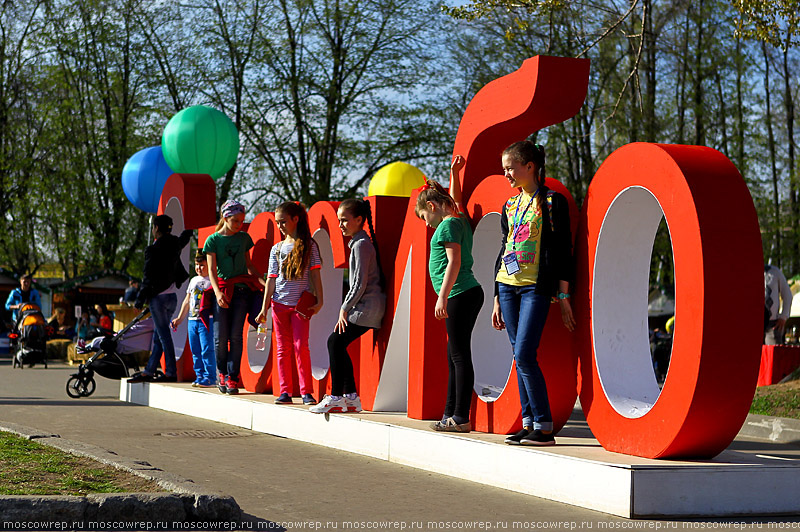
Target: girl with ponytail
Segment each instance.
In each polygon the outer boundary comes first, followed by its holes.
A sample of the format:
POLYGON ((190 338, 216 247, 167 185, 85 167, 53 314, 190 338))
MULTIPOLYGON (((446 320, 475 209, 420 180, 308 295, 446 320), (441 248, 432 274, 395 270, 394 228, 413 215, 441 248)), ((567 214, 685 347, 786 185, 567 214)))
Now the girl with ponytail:
POLYGON ((429 180, 418 195, 415 213, 435 230, 430 242, 429 272, 434 289, 438 295, 435 311, 436 319, 445 319, 448 341, 447 348, 449 372, 447 399, 442 419, 431 425, 432 430, 450 432, 469 432, 471 428, 469 412, 474 384, 474 374, 471 352, 471 335, 484 300, 484 292, 472 272, 473 259, 472 255, 473 237, 472 229, 461 205, 461 190, 459 174, 465 163, 465 159, 459 155, 452 160, 450 182, 450 195, 438 183, 429 180))
POLYGON ((326 395, 319 404, 310 408, 312 413, 342 412, 359 412, 363 409, 356 389, 352 362, 347 352, 347 346, 369 330, 380 328, 385 309, 384 280, 377 249, 370 205, 368 201, 359 199, 348 199, 341 202, 337 213, 340 229, 344 237, 350 237, 349 276, 349 289, 340 308, 339 318, 327 343, 330 361, 331 381, 331 395, 326 395), (364 229, 365 223, 369 229, 369 236, 364 229))
POLYGON ((294 202, 284 202, 275 209, 275 221, 284 239, 271 248, 267 283, 261 312, 257 318, 258 323, 266 319, 267 308, 272 307, 273 327, 276 338, 280 396, 274 401, 279 404, 292 404, 292 398, 288 380, 291 373, 292 353, 296 361, 303 404, 314 405, 316 401, 311 393, 313 385, 309 349, 309 319, 298 312, 296 307, 304 293, 312 288, 317 300, 308 309, 309 316, 317 313, 323 304, 323 291, 320 272, 322 266, 318 247, 310 232, 307 212, 301 204, 294 202))
POLYGON ((514 352, 522 412, 523 429, 505 440, 506 444, 544 446, 554 445, 553 424, 544 377, 537 361, 537 350, 550 306, 552 298, 557 296, 564 325, 572 332, 575 324, 569 300, 569 283, 572 276, 572 245, 568 205, 564 196, 545 187, 545 152, 542 146, 526 140, 511 145, 502 153, 502 167, 510 185, 521 190, 503 205, 501 220, 502 246, 495 267, 496 276, 492 323, 497 330, 506 329, 514 352))

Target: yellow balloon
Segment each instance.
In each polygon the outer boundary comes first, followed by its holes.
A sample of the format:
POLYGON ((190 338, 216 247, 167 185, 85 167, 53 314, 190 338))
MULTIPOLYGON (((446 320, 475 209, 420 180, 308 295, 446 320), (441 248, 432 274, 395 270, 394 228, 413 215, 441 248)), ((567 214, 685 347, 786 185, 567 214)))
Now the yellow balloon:
POLYGON ((426 178, 422 171, 410 164, 398 161, 388 164, 377 171, 370 182, 368 190, 368 196, 385 196, 410 197, 413 190, 420 187, 425 184, 426 178))

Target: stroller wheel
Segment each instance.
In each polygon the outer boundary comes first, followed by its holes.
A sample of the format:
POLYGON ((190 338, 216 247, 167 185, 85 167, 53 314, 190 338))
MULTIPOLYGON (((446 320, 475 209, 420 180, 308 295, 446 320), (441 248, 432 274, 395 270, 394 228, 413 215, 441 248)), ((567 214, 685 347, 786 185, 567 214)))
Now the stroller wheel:
POLYGON ((68 379, 66 386, 66 392, 69 397, 74 398, 80 398, 81 396, 80 390, 83 386, 80 378, 76 376, 73 376, 68 379))
POLYGON ((72 398, 88 397, 94 392, 96 383, 94 379, 90 378, 84 382, 79 376, 74 375, 67 381, 66 388, 67 395, 72 398))
POLYGON ((83 396, 86 397, 90 396, 95 390, 95 386, 96 384, 94 379, 93 378, 89 378, 89 379, 84 385, 83 396))

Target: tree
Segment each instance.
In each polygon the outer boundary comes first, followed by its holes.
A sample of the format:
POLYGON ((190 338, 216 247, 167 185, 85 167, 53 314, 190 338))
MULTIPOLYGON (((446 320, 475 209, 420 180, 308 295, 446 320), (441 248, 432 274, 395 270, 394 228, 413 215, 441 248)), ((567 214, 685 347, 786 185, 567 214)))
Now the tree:
POLYGON ((437 118, 436 85, 432 68, 435 50, 426 39, 432 37, 431 18, 435 12, 432 5, 410 0, 328 0, 316 2, 297 0, 279 0, 266 22, 257 28, 257 45, 261 52, 252 58, 252 81, 243 90, 247 112, 242 114, 242 132, 255 157, 253 173, 259 175, 254 189, 275 200, 297 199, 309 205, 319 200, 355 196, 379 167, 398 159, 413 163, 427 158, 446 156, 445 138, 432 118, 437 118))
MULTIPOLYGON (((790 212, 791 258, 792 270, 796 272, 800 271, 800 184, 796 158, 795 121, 796 112, 794 91, 791 81, 797 77, 791 71, 789 54, 791 49, 800 45, 800 0, 743 0, 731 3, 739 12, 739 17, 736 21, 737 36, 756 40, 782 50, 783 98, 785 114, 785 128, 787 136, 787 159, 790 212)), ((780 245, 777 246, 778 264, 780 264, 780 245)), ((779 225, 777 235, 783 229, 779 225)), ((773 172, 775 166, 773 158, 773 172)))
POLYGON ((42 3, 36 2, 19 4, 6 2, 0 5, 0 213, 0 260, 18 274, 35 272, 46 259, 38 246, 39 233, 27 199, 35 195, 36 189, 34 179, 37 174, 37 155, 42 136, 46 134, 42 125, 36 118, 37 109, 33 97, 36 91, 34 83, 30 76, 40 59, 30 53, 31 44, 40 28, 39 11, 42 3))
POLYGON ((78 264, 94 268, 127 270, 132 261, 136 264, 145 236, 145 214, 133 208, 123 194, 120 178, 125 162, 138 149, 156 143, 155 139, 147 140, 147 129, 140 126, 147 114, 145 103, 146 74, 140 68, 144 47, 135 16, 141 5, 133 0, 102 2, 98 0, 73 0, 66 2, 53 1, 46 6, 47 28, 43 35, 41 52, 48 58, 49 66, 46 70, 47 99, 53 102, 48 116, 54 136, 46 160, 45 174, 60 183, 51 190, 51 207, 47 215, 56 253, 68 276, 76 275, 78 264))
MULTIPOLYGON (((642 0, 594 2, 591 6, 575 1, 549 1, 474 0, 462 7, 444 9, 467 27, 457 39, 459 63, 472 65, 468 73, 476 82, 473 92, 486 82, 518 68, 522 60, 537 54, 590 57, 592 64, 587 102, 573 119, 533 134, 547 142, 549 174, 562 180, 580 204, 595 170, 609 153, 625 143, 637 141, 702 144, 720 150, 736 163, 752 190, 763 226, 771 232, 775 214, 771 182, 761 179, 768 174, 770 126, 775 130, 774 145, 787 147, 786 156, 777 157, 777 168, 796 168, 790 122, 797 97, 795 89, 786 90, 786 79, 794 86, 791 57, 783 74, 784 110, 778 114, 771 108, 768 121, 764 121, 765 84, 751 74, 755 66, 762 64, 760 47, 733 38, 737 12, 727 0, 642 0), (772 127, 781 119, 787 120, 785 129, 772 127)), ((670 244, 665 225, 659 233, 654 251, 652 280, 669 284, 670 244)), ((800 224, 791 221, 792 232, 800 224)), ((781 42, 787 43, 785 32, 781 42)))

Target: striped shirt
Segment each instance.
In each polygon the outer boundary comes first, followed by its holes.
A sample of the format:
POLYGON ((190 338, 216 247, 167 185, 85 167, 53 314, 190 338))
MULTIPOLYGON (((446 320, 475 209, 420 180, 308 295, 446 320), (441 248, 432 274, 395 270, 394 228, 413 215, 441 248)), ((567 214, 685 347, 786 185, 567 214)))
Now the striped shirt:
POLYGON ((276 302, 292 307, 297 304, 303 292, 310 287, 309 271, 321 268, 321 261, 318 247, 313 238, 308 269, 304 270, 302 279, 288 280, 284 278, 281 266, 290 254, 294 246, 294 242, 282 241, 272 247, 270 254, 268 273, 268 277, 276 279, 275 291, 272 298, 276 302))

